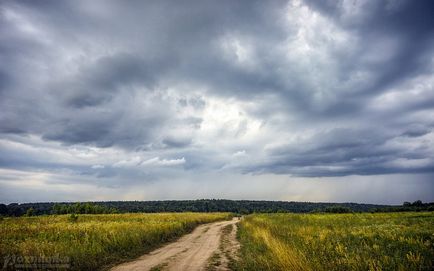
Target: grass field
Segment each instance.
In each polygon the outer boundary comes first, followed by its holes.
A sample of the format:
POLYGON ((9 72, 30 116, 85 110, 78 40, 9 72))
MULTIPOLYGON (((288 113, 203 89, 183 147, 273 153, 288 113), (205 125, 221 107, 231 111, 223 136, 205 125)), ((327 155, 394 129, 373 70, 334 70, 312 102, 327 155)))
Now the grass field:
POLYGON ((237 269, 242 270, 433 270, 434 252, 434 212, 429 212, 412 213, 316 214, 257 214, 246 216, 241 223, 239 231, 239 237, 241 244, 241 260, 238 264, 237 269))
POLYGON ((18 257, 22 256, 43 258, 57 256, 68 257, 73 270, 95 270, 103 266, 140 255, 166 242, 174 239, 190 231, 199 224, 230 218, 229 213, 159 213, 157 214, 118 214, 96 215, 79 215, 76 221, 68 215, 10 218, 0 219, 0 266, 3 267, 5 261, 11 256, 18 257))

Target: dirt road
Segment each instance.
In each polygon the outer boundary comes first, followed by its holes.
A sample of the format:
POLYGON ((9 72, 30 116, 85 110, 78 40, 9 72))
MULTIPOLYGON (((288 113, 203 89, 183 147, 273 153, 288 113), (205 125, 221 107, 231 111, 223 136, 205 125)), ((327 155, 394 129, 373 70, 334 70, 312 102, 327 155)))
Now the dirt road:
POLYGON ((142 270, 161 270, 178 271, 186 270, 190 271, 201 270, 228 270, 228 263, 234 258, 239 246, 235 238, 237 217, 230 221, 224 221, 201 225, 196 228, 193 232, 182 237, 176 241, 142 256, 136 260, 119 265, 111 269, 111 271, 142 270))

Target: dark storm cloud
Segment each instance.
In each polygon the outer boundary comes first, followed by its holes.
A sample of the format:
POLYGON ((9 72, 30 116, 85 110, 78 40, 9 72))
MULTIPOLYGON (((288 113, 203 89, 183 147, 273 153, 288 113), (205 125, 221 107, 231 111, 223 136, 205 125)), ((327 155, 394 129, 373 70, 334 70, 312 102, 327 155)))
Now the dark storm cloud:
POLYGON ((398 39, 400 44, 396 55, 389 61, 373 65, 369 67, 379 71, 381 75, 378 80, 369 90, 363 91, 362 95, 373 95, 369 92, 376 92, 383 91, 385 87, 400 81, 406 78, 417 75, 421 73, 431 73, 432 71, 427 64, 431 61, 429 59, 432 52, 434 29, 434 18, 432 15, 434 11, 434 3, 431 1, 355 1, 351 3, 347 0, 348 6, 346 12, 351 13, 352 8, 355 8, 359 3, 365 14, 363 20, 358 20, 351 17, 345 17, 342 5, 342 1, 312 1, 308 0, 309 5, 330 17, 343 27, 357 33, 364 39, 364 46, 368 47, 377 40, 385 36, 393 37, 398 39))
MULTIPOLYGON (((133 85, 140 84, 147 88, 152 88, 155 79, 151 78, 157 73, 161 73, 161 66, 168 66, 169 62, 165 65, 162 63, 150 63, 145 60, 135 56, 124 53, 99 59, 90 67, 85 67, 68 85, 72 89, 67 89, 66 105, 79 108, 89 106, 95 106, 108 101, 117 93, 122 86, 127 85, 133 85)), ((60 85, 56 88, 61 88, 65 86, 60 85)))
POLYGON ((170 138, 166 138, 161 142, 164 144, 169 147, 180 148, 185 147, 191 144, 191 139, 179 138, 172 138, 168 137, 170 138))
MULTIPOLYGON (((41 134, 44 138, 69 143, 88 143, 100 146, 110 146, 119 142, 123 145, 131 143, 133 148, 139 141, 150 143, 143 132, 131 131, 129 136, 138 138, 125 138, 125 133, 115 134, 112 129, 119 121, 132 122, 137 120, 122 119, 114 112, 130 105, 121 104, 125 100, 109 103, 116 97, 122 95, 135 95, 127 93, 129 88, 138 87, 152 91, 163 85, 165 81, 183 78, 202 81, 219 80, 218 73, 224 73, 222 77, 228 77, 224 66, 219 66, 218 59, 212 47, 213 37, 233 24, 245 28, 263 29, 268 24, 251 24, 255 20, 264 21, 268 7, 255 2, 245 9, 243 5, 230 2, 217 6, 210 2, 200 2, 186 6, 164 3, 145 4, 139 1, 128 6, 115 2, 89 5, 85 2, 16 2, 10 1, 3 4, 2 12, 4 45, 0 53, 5 60, 4 65, 5 74, 2 83, 7 86, 2 99, 6 109, 1 122, 1 132, 23 132, 41 134), (81 54, 74 63, 62 63, 63 54, 77 51, 81 54), (111 111, 107 114, 86 112, 85 117, 77 111, 86 107, 94 107, 111 111), (98 50, 116 51, 100 57, 98 50), (30 33, 23 31, 19 27, 30 27, 30 33), (74 72, 62 73, 63 69, 72 69, 74 72), (41 77, 48 77, 43 83, 41 77), (32 117, 22 118, 28 114, 32 117), (94 61, 87 60, 95 57, 94 61)), ((144 123, 135 123, 130 125, 146 127, 152 131, 151 114, 144 123)), ((164 126, 164 120, 156 113, 155 121, 164 126)), ((170 108, 159 108, 158 110, 170 110, 170 108)), ((231 89, 230 84, 224 89, 231 89)))
MULTIPOLYGON (((434 4, 430 1, 227 1, 154 2, 131 1, 127 4, 116 1, 3 1, 0 5, 0 131, 6 140, 7 135, 36 136, 48 142, 57 142, 65 148, 76 145, 110 149, 120 149, 140 158, 141 162, 150 159, 160 166, 185 158, 184 171, 232 169, 245 173, 262 172, 303 176, 337 176, 357 174, 366 175, 397 173, 432 172, 434 165, 432 144, 433 86, 434 4), (259 123, 255 137, 248 134, 259 123), (233 112, 224 106, 236 106, 233 112)), ((24 158, 11 159, 14 150, 2 151, 1 167, 16 168, 12 163, 49 169, 55 166, 24 158)), ((131 176, 143 176, 135 166, 115 170, 113 158, 103 168, 88 171, 103 176, 115 176, 114 172, 129 171, 131 176)), ((70 169, 76 161, 71 164, 58 161, 70 169)), ((154 179, 162 172, 150 173, 154 179)))
MULTIPOLYGON (((270 160, 262 165, 256 165, 255 170, 260 171, 271 172, 285 174, 292 174, 300 176, 342 176, 354 174, 369 175, 396 173, 433 172, 432 161, 433 156, 429 145, 403 149, 399 144, 391 144, 396 138, 387 133, 371 130, 361 130, 335 129, 327 132, 321 132, 310 138, 288 145, 283 145, 277 146, 268 150, 270 154, 270 160), (410 166, 393 162, 398 160, 409 161, 414 161, 417 163, 410 166), (428 162, 422 160, 429 158, 428 162)), ((420 131, 415 130, 407 132, 404 136, 408 136, 415 137, 425 135, 420 131)))

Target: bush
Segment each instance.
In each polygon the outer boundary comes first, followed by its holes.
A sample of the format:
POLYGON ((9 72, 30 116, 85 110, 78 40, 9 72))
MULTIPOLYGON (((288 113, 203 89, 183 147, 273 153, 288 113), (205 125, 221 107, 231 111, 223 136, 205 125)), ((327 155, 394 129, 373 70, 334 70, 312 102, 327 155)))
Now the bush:
POLYGON ((29 210, 28 208, 25 215, 30 217, 31 216, 35 215, 34 214, 34 209, 33 208, 29 208, 29 210))
POLYGON ((71 214, 68 219, 70 222, 77 222, 78 220, 78 215, 74 214, 71 214))

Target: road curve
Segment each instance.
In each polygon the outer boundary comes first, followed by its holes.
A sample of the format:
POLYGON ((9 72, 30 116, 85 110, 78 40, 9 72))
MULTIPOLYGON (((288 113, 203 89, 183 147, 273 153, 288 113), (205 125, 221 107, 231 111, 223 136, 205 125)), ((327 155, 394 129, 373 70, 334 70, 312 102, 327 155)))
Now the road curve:
POLYGON ((176 241, 142 256, 135 260, 113 267, 110 271, 133 271, 156 270, 181 271, 185 270, 192 271, 206 270, 210 258, 219 248, 220 242, 222 235, 222 230, 225 226, 234 225, 238 222, 238 217, 230 221, 222 221, 198 226, 193 232, 182 237, 176 241))

